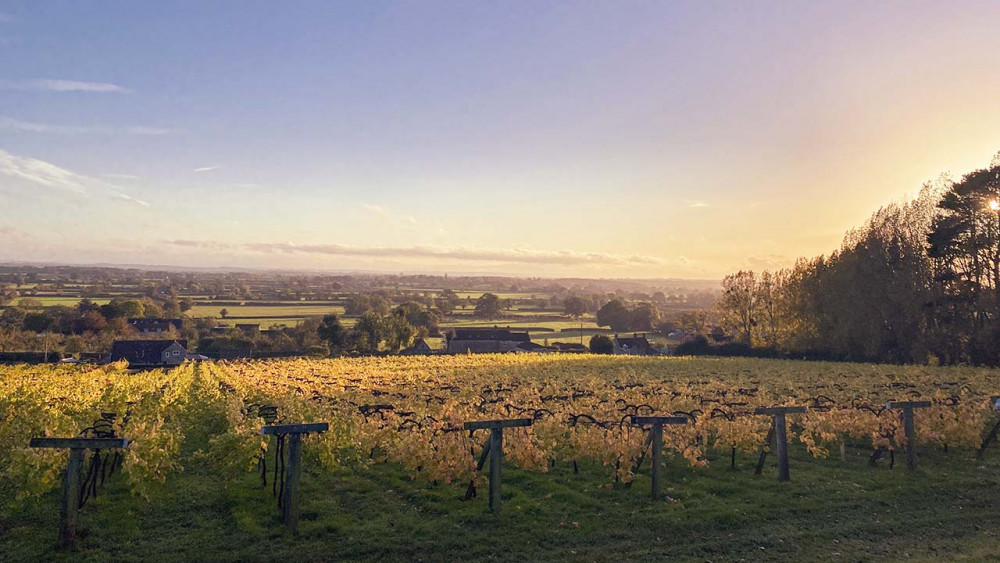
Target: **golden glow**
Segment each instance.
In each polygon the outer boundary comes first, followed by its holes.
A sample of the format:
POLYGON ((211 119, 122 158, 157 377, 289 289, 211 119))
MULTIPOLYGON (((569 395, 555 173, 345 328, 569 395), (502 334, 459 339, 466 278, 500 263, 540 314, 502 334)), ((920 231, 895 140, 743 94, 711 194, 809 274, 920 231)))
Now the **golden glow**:
POLYGON ((991 210, 996 211, 1000 210, 1000 201, 994 199, 990 201, 988 205, 991 210))

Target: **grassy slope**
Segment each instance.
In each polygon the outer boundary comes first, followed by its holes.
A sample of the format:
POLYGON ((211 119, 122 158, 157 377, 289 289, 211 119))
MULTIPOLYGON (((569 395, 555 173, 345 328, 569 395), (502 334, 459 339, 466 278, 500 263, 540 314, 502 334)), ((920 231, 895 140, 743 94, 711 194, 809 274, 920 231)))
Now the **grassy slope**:
POLYGON ((920 469, 908 473, 899 459, 895 469, 867 466, 867 451, 849 448, 847 463, 837 459, 815 460, 799 447, 792 448, 792 483, 778 484, 772 462, 761 477, 752 476, 752 457, 739 455, 737 471, 728 469, 728 458, 714 459, 709 469, 690 469, 680 459, 668 462, 666 492, 673 500, 649 500, 648 465, 633 488, 609 487, 604 468, 584 464, 576 475, 568 464, 560 464, 548 474, 528 474, 511 468, 504 471, 504 510, 500 518, 487 513, 485 490, 474 501, 462 502, 463 486, 413 481, 397 467, 384 464, 336 473, 307 470, 304 475, 301 535, 292 538, 279 526, 274 499, 251 473, 226 483, 190 464, 186 473, 172 477, 150 503, 131 498, 116 478, 104 495, 84 508, 82 521, 87 530, 79 553, 55 552, 58 498, 54 493, 17 511, 0 507, 0 561, 76 560, 175 561, 206 560, 507 560, 784 560, 987 559, 995 555, 1000 522, 995 500, 1000 490, 1000 451, 992 451, 980 462, 969 452, 923 452, 920 469))

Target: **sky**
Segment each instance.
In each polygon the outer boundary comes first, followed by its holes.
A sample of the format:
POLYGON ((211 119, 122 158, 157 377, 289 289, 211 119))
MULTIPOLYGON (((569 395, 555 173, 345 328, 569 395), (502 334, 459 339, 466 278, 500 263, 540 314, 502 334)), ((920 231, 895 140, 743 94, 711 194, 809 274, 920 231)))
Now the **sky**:
POLYGON ((101 2, 0 0, 0 262, 12 261, 404 272, 486 273, 535 276, 719 278, 738 269, 787 267, 798 257, 827 253, 881 205, 912 197, 926 181, 982 168, 1000 149, 1000 43, 998 2, 769 2, 325 1, 101 2))

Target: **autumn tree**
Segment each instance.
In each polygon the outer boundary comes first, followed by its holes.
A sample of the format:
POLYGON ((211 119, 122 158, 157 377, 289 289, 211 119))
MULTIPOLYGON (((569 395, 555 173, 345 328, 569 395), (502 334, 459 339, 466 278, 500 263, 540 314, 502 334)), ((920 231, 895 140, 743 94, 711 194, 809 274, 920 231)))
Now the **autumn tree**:
POLYGON ((381 330, 387 349, 394 353, 405 347, 410 346, 416 333, 415 327, 409 323, 405 317, 397 312, 395 312, 382 319, 382 325, 381 330))
POLYGON ((575 295, 566 298, 563 302, 564 309, 564 313, 569 316, 575 318, 582 317, 587 311, 587 303, 581 298, 575 295))
POLYGON ((612 299, 599 309, 596 314, 596 322, 598 326, 607 326, 617 332, 631 330, 632 314, 621 299, 612 299))
POLYGON ((651 331, 658 322, 660 317, 660 314, 656 306, 648 302, 638 303, 631 313, 630 329, 634 331, 651 331))
POLYGON ((341 324, 339 317, 335 314, 328 314, 323 317, 317 330, 317 333, 320 339, 327 343, 330 349, 331 354, 334 355, 341 353, 347 343, 348 333, 341 324))
POLYGON ((753 330, 757 323, 756 318, 758 304, 757 299, 757 285, 755 272, 739 270, 739 272, 726 276, 722 282, 723 293, 718 305, 724 323, 735 332, 741 335, 741 340, 748 345, 753 345, 753 330))
POLYGON ((474 312, 474 316, 492 320, 500 317, 502 312, 500 300, 497 295, 490 293, 485 293, 477 300, 474 312))
POLYGON ((360 352, 369 354, 377 352, 383 336, 383 326, 382 319, 373 312, 369 311, 364 313, 360 316, 352 329, 351 335, 356 349, 360 352))
POLYGON ((592 336, 589 342, 589 348, 592 354, 612 354, 614 350, 614 344, 610 337, 600 334, 592 336))
POLYGON ((435 300, 435 304, 438 310, 440 310, 443 315, 451 315, 456 307, 460 304, 461 300, 453 290, 449 289, 444 289, 435 300))

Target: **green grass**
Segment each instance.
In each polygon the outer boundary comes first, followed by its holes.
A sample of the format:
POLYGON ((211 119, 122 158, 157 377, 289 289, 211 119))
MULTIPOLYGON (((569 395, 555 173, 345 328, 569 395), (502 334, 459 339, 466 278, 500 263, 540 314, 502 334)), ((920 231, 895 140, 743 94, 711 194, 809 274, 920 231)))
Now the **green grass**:
POLYGON ((220 310, 227 309, 229 318, 252 319, 266 319, 270 318, 301 319, 311 316, 319 316, 331 313, 343 315, 345 309, 341 306, 331 304, 319 305, 305 303, 298 305, 252 306, 196 305, 186 314, 193 317, 214 317, 221 319, 220 310))
POLYGON ((919 469, 910 472, 898 461, 895 469, 868 466, 865 449, 849 449, 848 461, 812 459, 801 447, 791 448, 792 483, 778 483, 771 457, 762 477, 752 475, 753 457, 741 454, 736 471, 728 468, 728 457, 719 454, 708 469, 692 469, 676 458, 666 467, 664 499, 649 499, 648 465, 631 488, 608 486, 607 472, 597 465, 581 464, 579 475, 563 462, 544 475, 504 468, 502 515, 489 515, 485 489, 472 501, 462 502, 463 484, 438 485, 415 479, 391 463, 323 472, 307 456, 303 479, 301 532, 296 538, 282 530, 269 486, 264 491, 253 473, 226 482, 190 462, 184 474, 172 476, 149 503, 130 496, 118 478, 82 512, 83 539, 76 553, 55 550, 59 495, 52 493, 20 509, 0 508, 0 560, 9 561, 456 561, 514 561, 783 560, 788 561, 981 560, 995 558, 1000 522, 995 500, 1000 489, 1000 451, 989 452, 984 461, 976 461, 970 452, 923 451, 919 469))
POLYGON ((581 324, 583 328, 583 344, 588 345, 591 337, 596 334, 612 335, 613 331, 607 328, 598 327, 592 319, 584 319, 583 322, 570 320, 560 315, 551 315, 552 320, 526 320, 522 321, 507 319, 501 319, 494 321, 486 321, 474 318, 464 318, 457 320, 450 319, 442 323, 442 327, 456 327, 465 328, 497 326, 501 327, 522 330, 527 329, 533 342, 543 344, 546 340, 551 344, 558 342, 573 343, 580 343, 581 324), (533 330, 535 329, 552 329, 550 330, 533 330))
MULTIPOLYGON (((79 297, 65 297, 43 296, 37 297, 28 296, 15 299, 15 305, 22 299, 37 300, 45 307, 50 307, 60 305, 65 306, 74 307, 83 299, 79 297)), ((90 300, 99 305, 103 305, 109 303, 110 299, 103 299, 95 298, 90 300)))
POLYGON ((559 315, 552 315, 546 316, 534 315, 530 318, 524 319, 503 318, 494 320, 488 320, 469 316, 465 317, 461 316, 452 317, 441 322, 442 326, 471 327, 491 327, 495 326, 516 328, 533 327, 547 328, 557 332, 567 329, 573 330, 576 335, 582 325, 585 330, 599 328, 593 320, 574 321, 559 315))
POLYGON ((486 293, 492 293, 501 299, 518 299, 543 298, 548 299, 551 294, 545 293, 506 292, 498 291, 455 291, 456 295, 461 299, 465 300, 471 298, 474 302, 486 293))

